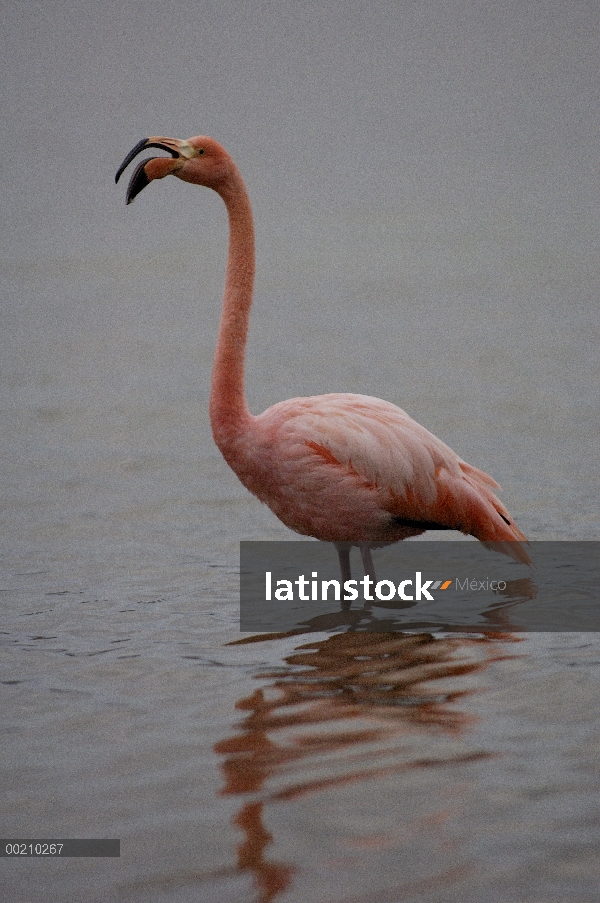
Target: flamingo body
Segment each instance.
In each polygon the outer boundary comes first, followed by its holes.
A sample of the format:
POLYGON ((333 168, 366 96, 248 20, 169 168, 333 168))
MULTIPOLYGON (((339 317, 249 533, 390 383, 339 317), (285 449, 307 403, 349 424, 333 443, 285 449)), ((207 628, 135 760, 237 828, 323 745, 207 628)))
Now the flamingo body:
POLYGON ((225 448, 224 455, 246 487, 267 505, 291 530, 326 541, 376 544, 393 542, 421 533, 426 529, 455 529, 489 541, 505 541, 525 538, 509 522, 509 514, 491 490, 498 485, 491 477, 461 460, 449 447, 397 407, 381 399, 355 394, 329 394, 280 402, 249 422, 245 431, 238 438, 230 458, 225 448))
POLYGON ((211 385, 210 418, 216 444, 243 484, 272 510, 282 522, 296 532, 337 543, 343 573, 348 567, 347 546, 359 545, 363 554, 368 546, 388 544, 432 529, 455 529, 487 543, 500 543, 500 549, 518 561, 530 561, 521 543, 526 540, 492 490, 500 487, 491 477, 460 459, 449 447, 397 407, 381 399, 355 394, 332 394, 282 401, 255 418, 247 408, 244 385, 244 362, 254 278, 255 255, 252 211, 243 179, 232 158, 219 143, 203 135, 185 141, 160 137, 145 139, 130 151, 116 177, 144 147, 158 147, 171 153, 171 158, 155 157, 138 164, 128 188, 128 203, 151 181, 172 174, 185 181, 211 188, 221 195, 228 210, 230 234, 223 305, 211 385))

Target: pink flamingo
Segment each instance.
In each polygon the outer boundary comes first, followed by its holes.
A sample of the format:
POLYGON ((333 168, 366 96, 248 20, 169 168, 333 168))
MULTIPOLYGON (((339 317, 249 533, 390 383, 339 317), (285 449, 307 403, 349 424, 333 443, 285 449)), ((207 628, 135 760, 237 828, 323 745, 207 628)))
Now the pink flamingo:
POLYGON ((395 405, 377 398, 354 394, 332 394, 282 401, 258 416, 250 415, 245 396, 244 365, 255 269, 254 229, 250 200, 239 169, 225 149, 211 137, 199 136, 184 140, 156 136, 141 141, 129 152, 116 176, 116 181, 138 153, 154 146, 169 152, 172 157, 153 157, 138 164, 126 192, 128 205, 149 182, 172 174, 185 181, 214 189, 226 204, 230 230, 223 305, 215 355, 210 398, 210 419, 215 442, 242 483, 274 512, 281 521, 297 533, 336 543, 343 579, 350 577, 349 549, 353 544, 360 548, 366 573, 374 576, 370 548, 417 535, 428 529, 453 529, 471 535, 521 562, 530 562, 522 543, 527 541, 492 490, 500 487, 489 475, 461 460, 455 452, 395 405))

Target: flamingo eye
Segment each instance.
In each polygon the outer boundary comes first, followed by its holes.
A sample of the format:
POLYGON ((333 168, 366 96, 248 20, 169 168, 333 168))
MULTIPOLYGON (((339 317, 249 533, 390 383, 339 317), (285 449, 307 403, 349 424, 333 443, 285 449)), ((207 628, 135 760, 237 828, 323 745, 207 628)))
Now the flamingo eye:
POLYGON ((198 152, 199 155, 203 155, 205 153, 204 149, 199 149, 198 152))

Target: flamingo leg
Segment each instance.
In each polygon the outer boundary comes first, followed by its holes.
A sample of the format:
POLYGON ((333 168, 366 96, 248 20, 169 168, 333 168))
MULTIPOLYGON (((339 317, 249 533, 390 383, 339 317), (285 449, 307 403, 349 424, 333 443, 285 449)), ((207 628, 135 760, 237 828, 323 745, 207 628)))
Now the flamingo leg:
POLYGON ((350 545, 345 543, 335 543, 339 559, 342 582, 351 579, 350 554, 350 545))
POLYGON ((360 544, 360 549, 364 572, 367 575, 376 583, 376 577, 370 545, 364 545, 360 544))
MULTIPOLYGON (((336 549, 338 553, 341 574, 342 584, 351 579, 350 552, 351 546, 347 543, 335 543, 336 549)), ((343 600, 341 604, 341 610, 346 611, 351 608, 351 601, 343 600)))

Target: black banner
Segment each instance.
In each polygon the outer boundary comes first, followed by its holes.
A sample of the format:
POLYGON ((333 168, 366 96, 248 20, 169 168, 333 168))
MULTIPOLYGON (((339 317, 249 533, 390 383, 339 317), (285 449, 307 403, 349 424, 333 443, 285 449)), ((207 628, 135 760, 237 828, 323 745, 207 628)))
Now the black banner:
POLYGON ((538 541, 525 546, 532 565, 517 561, 502 552, 508 544, 490 544, 489 548, 476 541, 408 541, 371 549, 375 575, 365 575, 358 548, 351 549, 351 578, 343 581, 335 545, 314 541, 240 543, 240 630, 252 632, 294 631, 305 632, 344 628, 381 631, 428 630, 476 631, 487 630, 531 631, 600 631, 600 542, 538 541))

